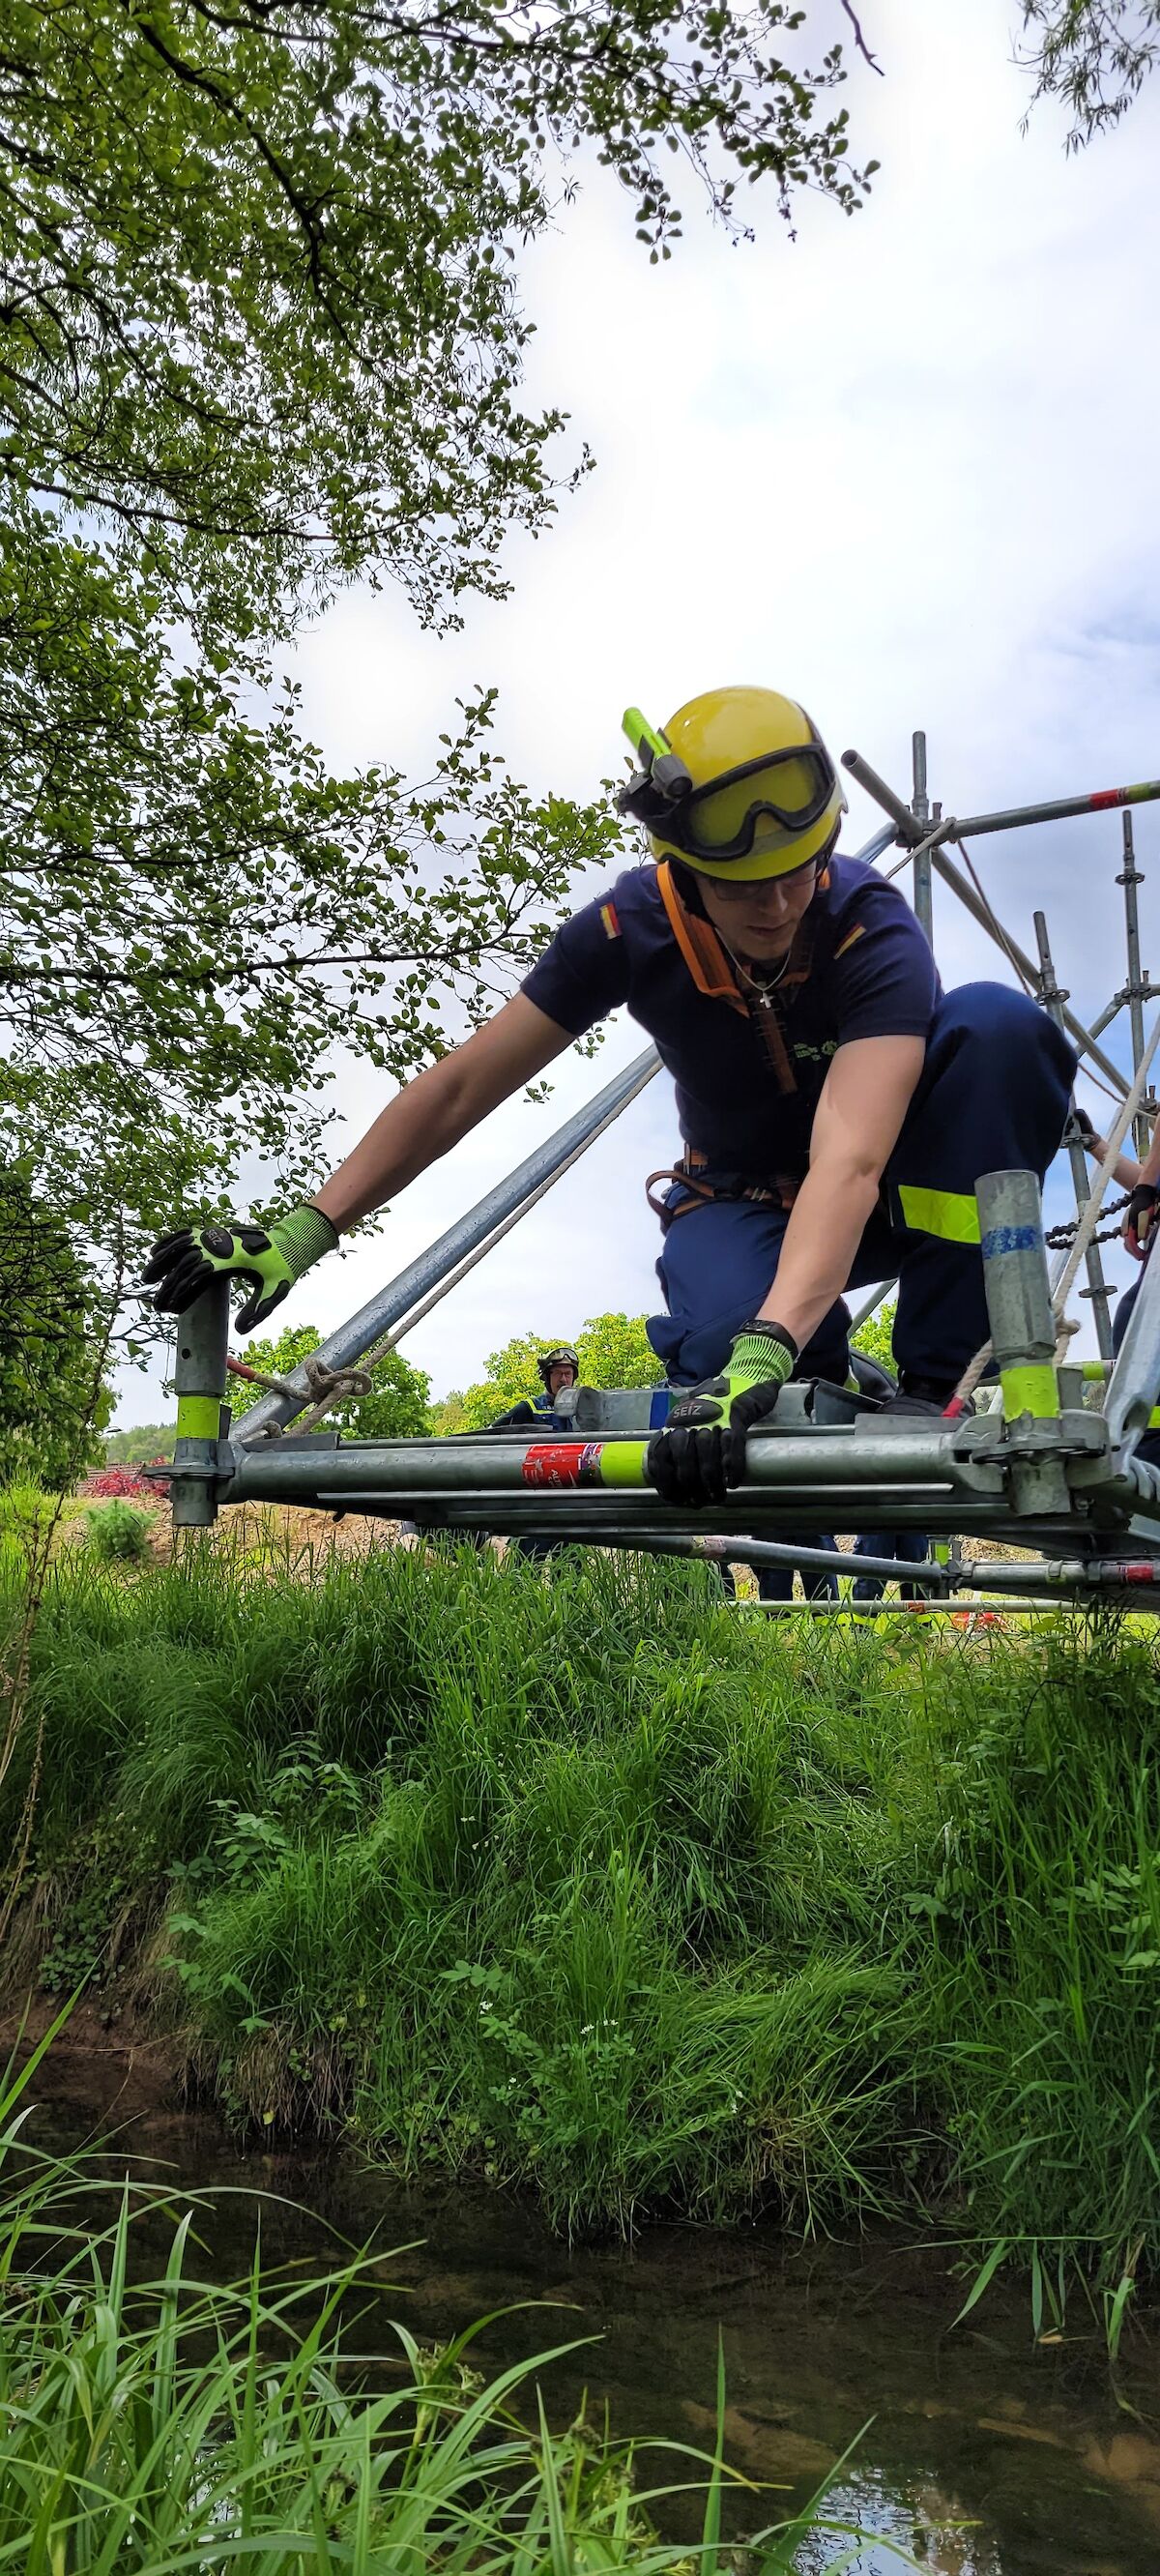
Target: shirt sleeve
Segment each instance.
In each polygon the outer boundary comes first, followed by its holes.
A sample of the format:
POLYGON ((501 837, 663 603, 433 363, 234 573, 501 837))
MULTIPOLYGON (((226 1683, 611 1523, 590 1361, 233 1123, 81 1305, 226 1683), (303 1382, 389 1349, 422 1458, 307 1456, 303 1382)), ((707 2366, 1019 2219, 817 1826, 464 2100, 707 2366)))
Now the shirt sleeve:
POLYGON ((901 897, 886 883, 865 887, 839 929, 833 960, 837 988, 838 1044, 873 1036, 927 1036, 940 989, 932 952, 919 924, 901 897))
POLYGON ((628 999, 629 969, 612 890, 597 898, 563 924, 545 952, 523 980, 520 989, 544 1014, 578 1038, 628 999))

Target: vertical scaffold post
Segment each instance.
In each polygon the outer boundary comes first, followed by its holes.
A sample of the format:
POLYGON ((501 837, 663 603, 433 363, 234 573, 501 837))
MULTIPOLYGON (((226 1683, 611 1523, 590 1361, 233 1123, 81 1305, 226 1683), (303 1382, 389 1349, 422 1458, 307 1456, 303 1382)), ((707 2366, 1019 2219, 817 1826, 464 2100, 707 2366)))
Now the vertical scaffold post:
MULTIPOLYGON (((1129 1007, 1133 1067, 1138 1068, 1144 1048, 1143 1006, 1148 984, 1141 971, 1137 889, 1144 877, 1135 864, 1133 823, 1131 814, 1125 810, 1122 818, 1124 866, 1116 881, 1124 890, 1127 966, 1128 970, 1125 994, 1129 1007)), ((1142 1108, 1134 1122, 1135 1151, 1138 1159, 1144 1160, 1150 1140, 1150 1128, 1142 1108)))
MULTIPOLYGON (((1039 960, 1039 1001, 1061 1030, 1065 1027, 1063 1007, 1070 995, 1057 984, 1044 912, 1036 911, 1034 918, 1039 960)), ((1112 1345, 1109 1300, 1098 1243, 1090 1243, 1085 1257, 1088 1281, 1087 1294, 1092 1305, 1099 1350, 1103 1360, 1111 1359, 1112 1345)), ((1065 1134, 1078 1215, 1081 1220, 1090 1195, 1085 1151, 1074 1117, 1070 1115, 1065 1134)))
POLYGON ((216 1456, 226 1384, 230 1312, 228 1279, 223 1275, 178 1320, 175 1377, 177 1400, 177 1428, 170 1494, 174 1527, 207 1527, 217 1519, 216 1456))
POLYGON ((1048 1426, 1058 1421, 1060 1409, 1054 1362, 1056 1332, 1051 1304, 1039 1184, 1034 1172, 1010 1169, 982 1175, 976 1184, 987 1309, 1001 1386, 1010 1459, 1010 1492, 1013 1511, 1020 1516, 1068 1511, 1071 1499, 1062 1459, 1051 1452, 1048 1426))
MULTIPOLYGON (((917 729, 912 738, 913 780, 911 811, 921 839, 929 828, 930 810, 927 788, 927 749, 925 732, 917 729)), ((933 949, 932 861, 929 851, 916 854, 913 864, 914 911, 929 944, 933 949)))

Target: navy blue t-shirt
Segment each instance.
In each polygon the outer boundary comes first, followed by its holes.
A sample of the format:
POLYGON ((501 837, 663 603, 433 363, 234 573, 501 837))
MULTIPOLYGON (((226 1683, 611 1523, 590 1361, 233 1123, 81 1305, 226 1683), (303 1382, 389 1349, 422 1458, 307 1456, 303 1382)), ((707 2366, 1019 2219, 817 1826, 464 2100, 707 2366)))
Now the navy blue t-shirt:
MULTIPOLYGON (((902 894, 859 860, 833 858, 797 933, 787 973, 768 1006, 743 993, 700 989, 715 980, 690 964, 680 945, 652 865, 629 871, 564 924, 521 986, 529 1000, 575 1037, 624 1004, 653 1040, 675 1082, 680 1134, 715 1166, 756 1178, 805 1176, 813 1117, 832 1056, 843 1043, 872 1036, 927 1036, 940 988, 929 945, 902 894)), ((715 945, 706 924, 697 934, 715 945)))

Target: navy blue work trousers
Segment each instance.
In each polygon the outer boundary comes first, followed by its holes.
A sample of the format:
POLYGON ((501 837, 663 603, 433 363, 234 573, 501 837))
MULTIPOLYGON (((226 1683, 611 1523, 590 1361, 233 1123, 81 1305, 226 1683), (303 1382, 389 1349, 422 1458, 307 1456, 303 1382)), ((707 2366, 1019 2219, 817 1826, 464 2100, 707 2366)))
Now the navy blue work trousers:
MULTIPOLYGON (((1074 1048, 1045 1013, 1025 995, 991 983, 974 983, 946 995, 935 1012, 922 1074, 883 1179, 879 1203, 866 1227, 846 1285, 853 1289, 897 1275, 899 1286, 893 1350, 900 1370, 952 1386, 988 1335, 974 1191, 981 1172, 1030 1167, 1042 1180, 1061 1141, 1076 1063, 1074 1048)), ((664 1249, 656 1267, 669 1312, 649 1319, 648 1336, 674 1384, 693 1384, 723 1368, 734 1335, 762 1304, 776 1275, 789 1215, 779 1207, 728 1194, 704 1203, 678 1183, 667 1194, 664 1249)), ((833 1305, 800 1356, 796 1374, 844 1383, 848 1368, 848 1312, 841 1299, 833 1305)), ((710 1171, 697 1175, 701 1183, 736 1179, 710 1171)))

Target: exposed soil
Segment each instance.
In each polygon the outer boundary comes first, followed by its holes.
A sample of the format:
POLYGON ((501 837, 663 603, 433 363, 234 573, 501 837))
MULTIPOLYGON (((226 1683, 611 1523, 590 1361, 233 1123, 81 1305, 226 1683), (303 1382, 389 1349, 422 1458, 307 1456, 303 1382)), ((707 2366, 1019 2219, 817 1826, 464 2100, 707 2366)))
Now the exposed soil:
MULTIPOLYGON (((103 1997, 76 2001, 37 2069, 33 2089, 38 2104, 84 2102, 102 2125, 111 2116, 116 2122, 179 2109, 186 2100, 185 2053, 172 2035, 157 2035, 130 2011, 115 2017, 103 1997)), ((21 2007, 9 2007, 0 2014, 0 2059, 16 2068, 22 2067, 64 2009, 61 1998, 36 1990, 21 2007)))

